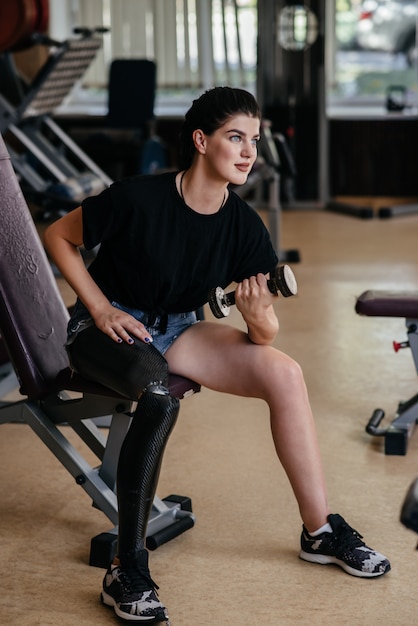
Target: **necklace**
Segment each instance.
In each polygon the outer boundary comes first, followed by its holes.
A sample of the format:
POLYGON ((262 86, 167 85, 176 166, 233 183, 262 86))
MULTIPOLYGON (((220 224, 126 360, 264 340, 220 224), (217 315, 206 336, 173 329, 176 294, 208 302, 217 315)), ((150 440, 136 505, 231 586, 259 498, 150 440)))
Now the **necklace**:
MULTIPOLYGON (((183 190, 183 179, 187 170, 183 170, 180 180, 179 187, 180 194, 181 198, 185 204, 187 204, 184 197, 183 190)), ((217 211, 218 212, 222 209, 226 201, 227 193, 227 191, 225 190, 221 205, 217 211)))

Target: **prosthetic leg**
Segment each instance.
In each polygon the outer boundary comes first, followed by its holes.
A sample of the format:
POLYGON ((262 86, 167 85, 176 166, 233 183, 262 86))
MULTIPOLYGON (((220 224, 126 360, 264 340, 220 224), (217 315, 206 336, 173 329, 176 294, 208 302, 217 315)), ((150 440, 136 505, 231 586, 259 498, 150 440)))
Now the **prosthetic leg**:
MULTIPOLYGON (((176 421, 179 410, 179 400, 171 396, 167 388, 168 378, 168 364, 162 355, 153 345, 136 340, 132 346, 125 343, 117 344, 93 325, 79 333, 73 343, 67 347, 73 366, 81 376, 95 380, 138 402, 128 431, 120 449, 117 476, 117 490, 119 521, 118 553, 121 561, 130 560, 145 547, 147 526, 153 504, 163 454, 167 441, 176 421)), ((190 513, 176 510, 176 515, 185 525, 184 531, 193 524, 194 520, 190 513)), ((147 546, 153 548, 158 546, 159 537, 154 535, 153 540, 157 545, 147 546)))
POLYGON ((170 434, 175 424, 179 410, 179 399, 171 397, 162 382, 148 384, 141 397, 130 427, 122 446, 119 459, 117 477, 117 489, 119 520, 119 532, 118 553, 121 561, 144 548, 147 525, 154 499, 164 450, 170 434))

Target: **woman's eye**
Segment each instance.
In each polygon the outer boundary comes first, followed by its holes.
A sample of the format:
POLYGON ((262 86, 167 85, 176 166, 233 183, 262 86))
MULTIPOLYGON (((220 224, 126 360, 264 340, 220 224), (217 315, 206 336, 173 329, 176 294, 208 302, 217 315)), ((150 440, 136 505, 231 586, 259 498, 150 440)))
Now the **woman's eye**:
POLYGON ((235 135, 231 136, 231 141, 236 142, 240 142, 241 140, 241 136, 239 135, 235 135))
POLYGON ((257 146, 260 140, 260 139, 258 136, 257 138, 253 138, 251 141, 252 144, 256 146, 257 146))

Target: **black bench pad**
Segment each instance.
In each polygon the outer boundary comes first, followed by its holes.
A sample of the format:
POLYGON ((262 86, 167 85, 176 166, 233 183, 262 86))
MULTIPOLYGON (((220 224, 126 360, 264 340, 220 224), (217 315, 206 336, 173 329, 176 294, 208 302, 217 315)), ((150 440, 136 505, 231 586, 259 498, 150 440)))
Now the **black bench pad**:
POLYGON ((362 293, 358 298, 355 306, 355 310, 359 315, 391 317, 418 318, 418 290, 411 291, 369 290, 362 293))

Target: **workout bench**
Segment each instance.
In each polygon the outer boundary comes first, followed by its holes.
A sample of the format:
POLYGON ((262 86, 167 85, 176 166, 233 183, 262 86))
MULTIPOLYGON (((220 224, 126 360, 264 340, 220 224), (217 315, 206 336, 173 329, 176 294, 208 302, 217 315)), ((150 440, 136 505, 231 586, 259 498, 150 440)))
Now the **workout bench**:
MULTIPOLYGON (((400 317, 405 318, 407 333, 407 341, 399 343, 392 342, 396 353, 399 349, 410 347, 417 372, 418 372, 418 291, 399 291, 369 290, 364 292, 358 297, 355 307, 356 312, 361 315, 387 317, 400 317)), ((415 428, 418 418, 418 393, 405 402, 400 402, 394 419, 387 428, 378 428, 385 415, 384 411, 379 408, 375 409, 366 427, 366 431, 373 436, 383 436, 385 440, 385 454, 392 455, 406 455, 408 442, 415 428)))
MULTIPOLYGON (((114 526, 109 532, 101 534, 91 540, 90 565, 106 567, 116 551, 118 514, 115 490, 116 471, 120 447, 129 425, 133 410, 132 401, 100 385, 85 380, 70 371, 64 346, 69 315, 58 290, 54 276, 13 170, 8 152, 0 134, 0 365, 0 423, 21 422, 28 424, 92 499, 93 505, 104 513, 114 526), (92 468, 63 433, 70 427, 99 459, 99 468, 92 468), (105 416, 111 420, 107 441, 93 419, 105 416), (5 401, 4 397, 16 383, 12 370, 16 373, 21 394, 17 401, 5 401), (9 361, 4 355, 6 350, 9 361)), ((195 525, 190 499, 182 496, 170 496, 162 500, 155 496, 147 531, 147 547, 152 550, 195 525)), ((183 398, 200 390, 199 385, 182 377, 170 375, 168 388, 173 396, 183 398)))

